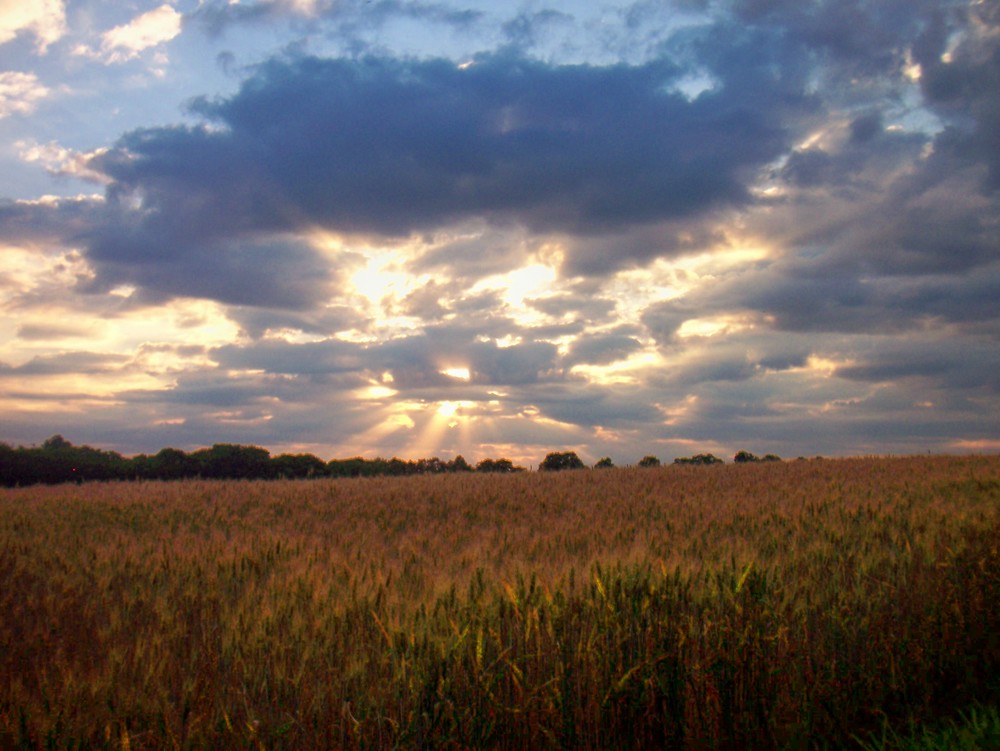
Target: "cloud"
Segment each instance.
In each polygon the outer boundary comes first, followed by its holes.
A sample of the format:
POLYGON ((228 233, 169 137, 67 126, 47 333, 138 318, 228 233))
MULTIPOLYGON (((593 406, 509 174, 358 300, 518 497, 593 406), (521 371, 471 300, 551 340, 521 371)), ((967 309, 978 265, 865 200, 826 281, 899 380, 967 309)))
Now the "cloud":
POLYGON ((49 95, 49 89, 40 82, 35 74, 12 71, 0 71, 0 119, 16 114, 26 115, 31 113, 35 108, 38 102, 49 95))
POLYGON ((152 10, 137 16, 128 23, 117 26, 101 34, 101 45, 96 51, 81 44, 75 51, 79 54, 101 59, 108 63, 122 63, 136 58, 145 50, 156 47, 173 39, 181 33, 183 16, 169 4, 164 4, 152 10))
POLYGON ((136 226, 108 222, 89 234, 89 259, 97 271, 95 278, 80 290, 92 294, 106 292, 122 284, 136 285, 149 304, 184 297, 204 298, 231 305, 289 310, 309 310, 329 299, 334 274, 325 258, 305 242, 295 237, 201 238, 187 234, 184 227, 169 227, 159 221, 150 221, 136 226))
POLYGON ((98 184, 106 184, 108 180, 105 175, 91 168, 89 164, 94 158, 106 152, 107 148, 99 148, 91 152, 82 152, 64 147, 53 141, 43 144, 33 140, 24 140, 16 143, 21 159, 30 163, 42 163, 51 176, 70 177, 98 184))
POLYGON ((8 374, 19 376, 58 375, 67 374, 97 374, 119 371, 130 363, 130 358, 124 355, 79 351, 50 355, 38 356, 23 364, 15 367, 6 366, 5 369, 8 374))
POLYGON ((626 329, 630 333, 621 332, 580 336, 574 342, 570 348, 566 359, 568 363, 574 364, 581 363, 599 365, 605 365, 625 358, 641 349, 642 345, 634 336, 630 335, 631 329, 626 329))
POLYGON ((960 342, 934 338, 918 340, 904 339, 881 343, 878 347, 862 354, 853 364, 837 367, 835 375, 849 380, 876 383, 896 383, 908 380, 916 381, 926 389, 961 389, 984 394, 1000 394, 1000 358, 991 339, 968 340, 960 342))
POLYGON ((101 165, 114 180, 154 188, 193 189, 216 201, 221 198, 206 180, 208 168, 181 174, 163 172, 165 165, 187 162, 207 150, 208 162, 244 165, 235 176, 255 186, 268 212, 287 220, 312 221, 340 231, 399 235, 478 217, 498 222, 513 221, 536 230, 588 233, 700 212, 719 204, 740 204, 748 200, 741 172, 775 158, 785 144, 782 128, 770 115, 767 101, 735 118, 730 94, 692 102, 663 90, 678 72, 663 61, 639 67, 559 66, 494 54, 463 70, 448 61, 356 60, 304 58, 266 63, 230 99, 196 101, 192 110, 214 121, 216 129, 156 129, 133 133, 101 165))
POLYGON ((84 337, 90 333, 90 327, 86 326, 70 324, 45 324, 25 324, 18 327, 16 334, 19 339, 34 341, 42 341, 84 337))
MULTIPOLYGON (((173 295, 208 295, 225 302, 252 305, 256 294, 240 284, 258 285, 246 264, 264 257, 267 238, 316 226, 344 234, 360 233, 391 237, 484 221, 506 233, 511 228, 595 239, 627 228, 636 235, 634 247, 621 243, 590 270, 671 252, 670 244, 650 247, 637 227, 706 216, 717 207, 750 205, 747 177, 785 149, 789 136, 778 115, 801 106, 768 76, 752 105, 743 87, 755 74, 741 74, 738 84, 691 101, 667 87, 681 72, 664 59, 639 66, 554 65, 506 54, 483 55, 465 69, 446 60, 328 59, 304 57, 266 62, 230 98, 195 100, 191 111, 208 119, 208 125, 143 129, 126 134, 112 150, 92 157, 87 167, 109 179, 107 219, 88 237, 88 258, 96 267, 98 288, 128 282, 173 295), (211 276, 183 272, 197 257, 220 272, 211 276), (238 246, 221 238, 242 236, 238 246)), ((319 301, 316 285, 285 281, 264 293, 263 304, 289 306, 296 295, 306 304, 319 301)), ((423 264, 461 263, 471 255, 442 247, 422 260, 423 264)), ((308 253, 303 248, 290 255, 291 266, 305 269, 308 253)), ((510 256, 506 247, 497 254, 498 263, 510 256)))
MULTIPOLYGON (((745 0, 635 4, 616 10, 516 11, 378 0, 364 2, 205 2, 184 20, 220 34, 244 25, 220 55, 247 76, 227 95, 192 99, 183 124, 132 129, 106 149, 23 139, 19 155, 55 175, 103 183, 104 197, 0 202, 4 297, 16 314, 0 371, 8 384, 43 382, 26 408, 5 391, 5 423, 15 438, 43 428, 81 440, 113 435, 125 451, 228 440, 309 447, 324 456, 365 453, 502 455, 535 462, 548 450, 568 448, 626 463, 648 453, 834 453, 904 451, 995 445, 1000 331, 1000 142, 1000 23, 994 3, 745 0), (103 316, 86 353, 55 351, 86 327, 87 316, 103 316), (59 390, 76 412, 39 418, 44 389, 59 390), (285 55, 241 46, 276 36, 289 44, 285 55), (99 385, 102 396, 89 404, 73 380, 99 385), (52 325, 52 313, 82 323, 52 325)), ((95 47, 103 60, 143 56, 168 41, 171 15, 163 10, 119 27, 95 47)), ((26 92, 40 82, 9 79, 26 92)))
POLYGON ((14 39, 20 32, 28 32, 34 35, 37 51, 43 55, 49 46, 60 39, 66 32, 65 6, 63 0, 34 0, 30 3, 19 0, 0 0, 0 45, 14 39))
POLYGON ((224 0, 204 2, 192 15, 213 36, 219 36, 236 27, 248 24, 261 24, 287 21, 298 28, 310 31, 325 30, 326 35, 341 39, 352 49, 368 48, 371 44, 362 40, 366 32, 378 32, 394 21, 407 20, 446 25, 465 30, 483 16, 481 12, 455 8, 446 3, 403 2, 396 0, 358 0, 337 2, 333 0, 263 0, 235 3, 224 0))
POLYGON ((69 242, 80 233, 87 231, 100 222, 104 207, 104 200, 101 196, 63 197, 52 197, 46 196, 38 199, 17 201, 0 199, 0 226, 5 242, 13 244, 24 242, 53 245, 69 242))

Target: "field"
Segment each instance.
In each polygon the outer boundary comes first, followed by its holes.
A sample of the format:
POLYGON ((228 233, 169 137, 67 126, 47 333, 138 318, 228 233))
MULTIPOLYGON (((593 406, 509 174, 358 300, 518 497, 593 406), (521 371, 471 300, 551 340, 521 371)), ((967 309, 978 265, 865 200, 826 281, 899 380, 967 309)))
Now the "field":
POLYGON ((978 702, 995 703, 1000 692, 1000 457, 922 457, 798 461, 711 467, 637 468, 544 473, 260 482, 193 481, 70 485, 0 490, 0 748, 232 748, 761 749, 858 748, 871 732, 949 717, 978 702))

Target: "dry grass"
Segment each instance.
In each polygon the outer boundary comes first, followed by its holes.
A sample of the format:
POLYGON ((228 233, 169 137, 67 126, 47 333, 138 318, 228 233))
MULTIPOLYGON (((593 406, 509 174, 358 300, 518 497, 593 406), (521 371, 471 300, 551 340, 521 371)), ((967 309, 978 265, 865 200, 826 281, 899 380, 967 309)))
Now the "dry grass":
POLYGON ((469 475, 275 482, 192 482, 39 487, 0 492, 0 745, 27 748, 650 748, 835 748, 890 718, 929 717, 995 693, 1000 651, 1000 458, 927 458, 821 461, 498 476, 469 475))

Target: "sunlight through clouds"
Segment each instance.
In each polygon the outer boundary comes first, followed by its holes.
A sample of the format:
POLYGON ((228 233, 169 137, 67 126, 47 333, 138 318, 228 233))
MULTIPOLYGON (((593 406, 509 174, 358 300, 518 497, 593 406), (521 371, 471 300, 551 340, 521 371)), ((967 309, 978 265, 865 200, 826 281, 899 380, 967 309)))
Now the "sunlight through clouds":
POLYGON ((468 367, 448 367, 440 371, 442 374, 455 379, 465 381, 469 381, 471 377, 470 371, 468 367))
POLYGON ((305 0, 109 3, 92 0, 0 2, 0 47, 10 63, 0 71, 0 120, 8 147, 0 150, 0 401, 5 405, 3 442, 37 443, 54 433, 129 453, 224 440, 338 456, 504 455, 530 466, 550 450, 571 449, 626 465, 652 450, 848 454, 860 446, 900 451, 990 446, 997 429, 998 174, 997 122, 1000 25, 990 3, 960 3, 946 13, 935 0, 789 3, 563 3, 525 7, 471 0, 447 4, 305 0))
POLYGON ((577 364, 572 367, 570 372, 575 375, 580 375, 592 383, 604 386, 621 385, 634 385, 643 383, 650 371, 664 368, 667 363, 663 356, 658 352, 650 350, 636 353, 626 358, 604 365, 577 364))

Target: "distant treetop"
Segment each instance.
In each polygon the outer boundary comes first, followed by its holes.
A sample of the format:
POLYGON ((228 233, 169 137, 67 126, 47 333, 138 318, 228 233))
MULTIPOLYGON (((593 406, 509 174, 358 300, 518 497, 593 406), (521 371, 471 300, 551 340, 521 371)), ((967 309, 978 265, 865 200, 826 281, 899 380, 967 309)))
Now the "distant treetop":
POLYGON ((711 465, 723 463, 723 460, 711 454, 699 454, 692 457, 679 457, 674 460, 674 464, 683 465, 687 464, 696 465, 711 465))
POLYGON ((556 471, 574 469, 581 469, 585 468, 584 463, 579 458, 575 452, 555 452, 548 454, 539 466, 539 471, 556 471))

